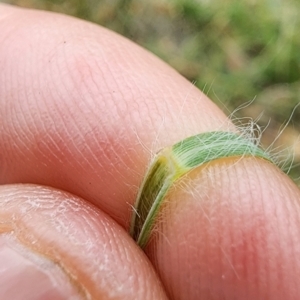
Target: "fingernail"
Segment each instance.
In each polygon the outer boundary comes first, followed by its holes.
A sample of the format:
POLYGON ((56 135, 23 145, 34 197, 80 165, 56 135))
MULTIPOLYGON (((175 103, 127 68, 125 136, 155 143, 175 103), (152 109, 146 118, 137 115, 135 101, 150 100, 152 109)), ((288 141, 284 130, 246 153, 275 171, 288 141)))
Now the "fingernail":
POLYGON ((78 293, 78 291, 74 285, 72 285, 68 277, 58 265, 43 256, 33 252, 28 248, 22 245, 10 234, 0 234, 0 299, 11 299, 18 300, 29 299, 33 300, 42 299, 82 299, 78 293))

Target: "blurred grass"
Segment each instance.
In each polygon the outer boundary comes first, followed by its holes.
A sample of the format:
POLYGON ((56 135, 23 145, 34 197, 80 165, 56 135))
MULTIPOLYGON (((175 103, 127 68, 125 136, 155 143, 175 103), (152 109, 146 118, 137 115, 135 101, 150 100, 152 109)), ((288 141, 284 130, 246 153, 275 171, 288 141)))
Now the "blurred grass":
MULTIPOLYGON (((300 101, 300 0, 181 0, 89 0, 85 1, 75 0, 8 0, 3 2, 28 7, 60 12, 71 15, 97 23, 120 33, 153 52, 175 68, 184 76, 200 88, 228 114, 238 107, 254 99, 250 105, 236 112, 237 117, 243 118, 247 116, 258 120, 258 124, 263 128, 267 127, 262 141, 265 146, 271 145, 284 125, 290 117, 294 108, 300 101)), ((274 144, 274 147, 287 148, 293 153, 295 162, 290 174, 299 185, 300 181, 300 145, 299 141, 300 125, 300 106, 294 113, 287 127, 274 144)))

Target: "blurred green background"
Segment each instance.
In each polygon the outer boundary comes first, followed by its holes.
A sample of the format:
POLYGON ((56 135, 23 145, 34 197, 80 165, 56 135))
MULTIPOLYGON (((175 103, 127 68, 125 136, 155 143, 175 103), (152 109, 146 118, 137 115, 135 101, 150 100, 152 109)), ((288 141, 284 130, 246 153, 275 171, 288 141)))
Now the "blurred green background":
POLYGON ((120 33, 156 54, 202 90, 228 114, 241 106, 246 106, 236 111, 235 115, 245 122, 249 121, 248 117, 258 121, 259 126, 265 130, 262 141, 266 148, 276 139, 273 148, 281 152, 286 169, 290 164, 283 158, 288 156, 294 161, 290 174, 296 182, 300 184, 300 107, 296 109, 291 117, 293 110, 300 101, 300 0, 294 0, 147 0, 39 0, 7 0, 2 2, 25 7, 41 9, 68 14, 97 23, 120 33), (288 125, 278 138, 279 133, 291 116, 288 125), (250 105, 243 105, 253 100, 250 105))

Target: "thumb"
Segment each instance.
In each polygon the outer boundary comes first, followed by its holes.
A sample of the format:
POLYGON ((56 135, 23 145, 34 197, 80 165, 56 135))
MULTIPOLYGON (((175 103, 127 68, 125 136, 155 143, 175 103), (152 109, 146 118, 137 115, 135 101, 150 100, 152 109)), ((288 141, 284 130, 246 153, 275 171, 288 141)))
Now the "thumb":
POLYGON ((18 300, 29 299, 33 300, 42 299, 165 299, 164 293, 160 283, 145 255, 135 244, 126 232, 108 216, 95 207, 79 198, 64 192, 49 188, 33 185, 8 185, 0 187, 0 299, 11 299, 18 300))

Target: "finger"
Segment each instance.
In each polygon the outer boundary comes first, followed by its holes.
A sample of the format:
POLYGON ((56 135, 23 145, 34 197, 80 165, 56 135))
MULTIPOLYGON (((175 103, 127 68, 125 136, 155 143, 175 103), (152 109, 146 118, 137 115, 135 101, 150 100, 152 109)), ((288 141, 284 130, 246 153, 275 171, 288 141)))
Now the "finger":
MULTIPOLYGON (((151 157, 151 153, 164 146, 169 145, 189 135, 216 129, 224 129, 225 117, 201 94, 173 71, 150 55, 125 40, 97 27, 53 15, 30 13, 30 17, 21 11, 13 13, 15 20, 11 16, 4 21, 18 25, 10 36, 7 32, 9 27, 6 22, 1 34, 7 38, 0 52, 6 67, 1 75, 14 79, 7 80, 5 87, 0 88, 2 101, 6 100, 5 105, 0 106, 3 125, 1 132, 1 149, 3 165, 1 176, 3 182, 16 182, 23 181, 38 182, 59 187, 80 195, 85 195, 88 200, 96 203, 125 226, 130 214, 129 203, 133 203, 137 187, 142 178, 142 171, 151 157), (59 28, 54 32, 48 28, 59 28), (23 30, 25 23, 28 30, 23 30), (37 51, 35 56, 31 51, 37 51), (13 76, 5 74, 17 74, 13 76)), ((204 279, 199 274, 199 267, 193 270, 191 260, 182 265, 181 254, 177 266, 183 268, 184 272, 177 268, 177 274, 188 274, 187 278, 195 278, 191 281, 182 279, 181 289, 173 285, 177 283, 172 274, 168 280, 166 274, 168 266, 164 265, 159 270, 170 293, 178 288, 181 296, 184 289, 196 288, 193 293, 204 293, 205 288, 194 283, 204 279)), ((203 274, 212 274, 211 278, 217 280, 222 272, 221 264, 215 263, 220 268, 212 273, 213 263, 204 263, 207 256, 193 255, 192 248, 200 249, 201 243, 197 240, 182 252, 205 264, 203 274)), ((277 244, 267 239, 266 252, 262 254, 267 258, 269 249, 277 248, 277 244)), ((218 201, 222 201, 222 190, 220 186, 210 185, 219 195, 218 201)), ((236 189, 227 192, 234 200, 239 199, 236 189)), ((257 194, 263 203, 269 203, 268 196, 257 194)), ((228 227, 232 229, 223 235, 236 234, 237 226, 228 227)), ((177 252, 182 248, 178 239, 172 250, 177 252)), ((276 232, 271 216, 266 223, 276 232)), ((260 191, 272 193, 266 183, 260 191)), ((241 177, 237 175, 233 186, 238 187, 241 177)), ((288 267, 287 256, 283 254, 283 266, 288 267)), ((298 241, 292 233, 290 240, 296 246, 298 241)), ((232 287, 230 280, 223 287, 229 291, 232 287)), ((294 274, 298 272, 298 264, 294 263, 294 274)), ((252 272, 249 264, 244 266, 246 271, 252 272)), ((251 239, 245 236, 245 244, 250 244, 251 239)), ((276 185, 283 184, 283 180, 277 178, 276 185)), ((157 261, 161 251, 157 243, 157 261)), ((166 260, 176 266, 176 259, 166 260)), ((296 229, 297 219, 293 217, 292 221, 296 229)), ((214 251, 222 252, 222 248, 216 246, 214 251)), ((167 229, 163 229, 160 233, 168 235, 167 229)), ((276 282, 272 276, 268 284, 276 282)), ((204 233, 209 236, 209 225, 204 233)), ((215 230, 222 232, 223 229, 215 226, 215 230)), ((219 263, 225 259, 225 255, 220 257, 219 263)), ((282 203, 286 202, 286 197, 282 197, 282 203)), ((279 200, 274 205, 274 211, 278 204, 279 200)), ((254 181, 258 187, 260 181, 254 181)), ((254 281, 248 280, 245 285, 254 281)), ((289 279, 285 275, 285 283, 289 279)), ((191 233, 198 232, 197 228, 191 233)), ((258 287, 254 292, 258 294, 258 287)))
POLYGON ((300 244, 300 209, 299 205, 300 191, 288 177, 271 164, 260 159, 245 158, 243 159, 228 159, 220 160, 201 169, 197 169, 185 179, 169 194, 159 223, 146 252, 157 269, 169 294, 172 299, 243 299, 247 300, 260 299, 300 299, 300 289, 298 281, 300 274, 299 248, 300 244))
POLYGON ((0 191, 0 254, 1 268, 0 299, 166 299, 163 290, 151 266, 146 257, 123 229, 98 209, 84 201, 67 193, 44 187, 29 185, 14 185, 10 186, 1 186, 0 191))
POLYGON ((149 53, 116 34, 92 24, 57 14, 12 8, 7 6, 1 6, 2 19, 0 25, 0 57, 1 65, 0 98, 0 117, 1 121, 0 142, 1 163, 0 178, 1 183, 27 182, 48 185, 71 192, 93 202, 124 226, 128 225, 135 196, 148 162, 156 151, 189 135, 220 128, 227 121, 222 112, 194 87, 168 66, 149 53))

